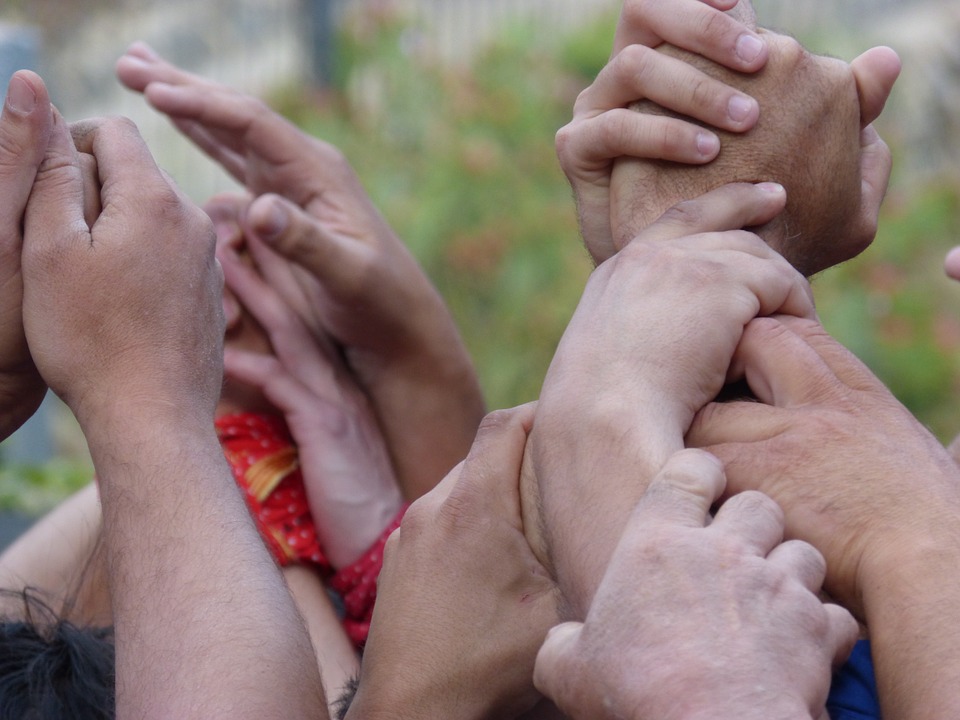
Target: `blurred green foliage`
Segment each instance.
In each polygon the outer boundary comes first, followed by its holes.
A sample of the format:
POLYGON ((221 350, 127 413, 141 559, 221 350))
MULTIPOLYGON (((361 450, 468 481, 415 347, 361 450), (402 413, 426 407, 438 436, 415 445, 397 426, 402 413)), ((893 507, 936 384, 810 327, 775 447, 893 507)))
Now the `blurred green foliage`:
POLYGON ((38 515, 49 509, 60 500, 91 481, 92 472, 87 463, 60 459, 56 459, 42 465, 11 464, 0 467, 0 510, 14 510, 30 515, 38 515))
MULTIPOLYGON (((356 168, 377 205, 414 252, 451 307, 475 359, 490 407, 508 407, 535 398, 554 350, 591 268, 581 247, 570 190, 555 160, 553 134, 569 119, 574 98, 607 61, 615 19, 608 17, 567 37, 548 39, 524 26, 513 27, 464 65, 436 59, 418 33, 416 21, 396 14, 367 14, 347 24, 339 46, 338 88, 318 100, 296 88, 278 89, 272 103, 309 132, 340 147, 356 168)), ((862 256, 814 279, 819 311, 828 329, 865 361, 922 420, 946 441, 960 426, 952 401, 960 390, 960 289, 942 274, 942 256, 960 237, 960 189, 954 181, 905 188, 895 181, 874 246, 862 256)), ((55 464, 21 473, 31 490, 18 492, 12 467, 0 472, 0 505, 38 505, 86 478, 55 464)))

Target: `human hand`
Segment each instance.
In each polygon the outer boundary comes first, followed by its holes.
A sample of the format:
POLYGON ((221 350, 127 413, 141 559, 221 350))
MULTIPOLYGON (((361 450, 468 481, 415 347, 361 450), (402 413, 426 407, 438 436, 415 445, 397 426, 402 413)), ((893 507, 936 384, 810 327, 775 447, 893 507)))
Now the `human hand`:
POLYGON ((610 183, 614 162, 621 155, 701 165, 714 159, 721 148, 718 136, 709 129, 681 118, 632 112, 626 108, 639 99, 647 99, 682 116, 735 133, 751 130, 759 116, 759 107, 754 99, 684 62, 652 49, 665 41, 705 55, 734 70, 753 73, 766 61, 766 48, 759 34, 723 12, 737 2, 658 2, 654 0, 626 0, 618 25, 613 57, 591 86, 577 96, 572 121, 558 131, 555 142, 559 161, 572 186, 576 199, 581 233, 594 261, 598 263, 615 253, 612 237, 610 183), (738 49, 750 56, 748 61, 736 53, 738 49))
POLYGON ((703 409, 688 432, 687 442, 716 454, 725 464, 730 492, 756 488, 774 498, 785 511, 787 535, 809 541, 825 555, 828 567, 826 590, 862 619, 865 590, 884 591, 874 582, 922 539, 924 545, 955 547, 956 539, 937 540, 944 528, 954 528, 960 507, 960 472, 940 443, 903 407, 860 361, 811 320, 794 318, 761 318, 748 325, 736 355, 734 372, 742 373, 760 402, 712 403, 703 409))
POLYGON ((23 286, 21 267, 22 230, 24 211, 39 167, 45 155, 52 124, 52 113, 48 94, 42 79, 30 71, 19 71, 10 79, 6 100, 0 119, 0 186, 4 200, 0 209, 0 439, 4 439, 17 429, 36 411, 46 391, 46 385, 41 378, 31 357, 24 332, 22 314, 23 286))
POLYGON ((681 47, 731 69, 748 73, 758 71, 766 63, 768 50, 764 40, 756 31, 756 17, 750 0, 706 0, 675 2, 660 0, 624 0, 614 38, 613 56, 631 44, 656 47, 663 43, 681 47))
MULTIPOLYGON (((378 538, 399 512, 403 501, 393 473, 387 449, 368 399, 353 381, 332 345, 318 343, 296 314, 256 270, 241 261, 230 237, 217 245, 227 287, 268 335, 272 355, 231 348, 229 331, 224 357, 227 380, 248 384, 259 390, 284 416, 298 449, 307 498, 322 546, 335 569, 355 562, 378 538)), ((216 216, 216 206, 234 202, 228 198, 218 198, 207 208, 216 216)), ((258 242, 254 237, 245 242, 258 242)))
POLYGON ((446 306, 409 252, 376 210, 349 164, 336 148, 308 136, 258 100, 186 72, 160 58, 146 46, 138 42, 117 64, 118 76, 129 88, 143 92, 152 106, 168 115, 179 129, 258 197, 249 211, 246 228, 287 259, 288 265, 274 263, 263 273, 315 335, 330 334, 342 347, 350 367, 374 404, 406 497, 421 496, 467 453, 483 411, 483 401, 473 366, 446 306))
POLYGON ((223 324, 220 296, 223 277, 214 256, 214 238, 209 218, 185 199, 157 167, 132 123, 123 119, 90 121, 73 127, 74 139, 58 114, 26 211, 23 251, 24 325, 31 352, 44 381, 68 404, 84 427, 104 408, 151 407, 158 417, 176 418, 181 425, 194 421, 201 427, 210 427, 221 383, 223 324), (99 187, 85 188, 79 149, 96 159, 99 187), (84 193, 99 195, 103 210, 90 227, 85 219, 84 193))
POLYGON ((388 540, 370 634, 364 653, 358 693, 346 717, 460 718, 513 717, 535 704, 539 697, 532 684, 534 658, 549 628, 557 622, 555 585, 534 557, 524 536, 519 501, 518 477, 523 450, 533 418, 532 404, 512 410, 494 412, 483 421, 470 455, 431 492, 410 506, 399 528, 388 540))
POLYGON ((634 510, 584 622, 569 622, 553 629, 536 657, 535 685, 571 718, 664 719, 723 718, 828 718, 824 706, 831 680, 831 665, 845 660, 858 636, 858 626, 846 609, 821 602, 817 595, 825 573, 824 558, 810 545, 797 541, 783 542, 783 513, 775 503, 761 493, 747 492, 729 498, 710 523, 709 510, 724 488, 723 466, 707 453, 684 449, 669 459, 634 510))
MULTIPOLYGON (((879 114, 899 71, 899 60, 889 48, 873 48, 849 65, 836 59, 811 55, 791 37, 765 32, 771 55, 763 72, 750 76, 737 75, 687 52, 668 47, 661 50, 758 99, 762 118, 749 134, 734 134, 717 129, 725 151, 709 166, 694 168, 632 158, 617 160, 611 181, 611 220, 614 247, 620 247, 669 206, 686 197, 735 180, 772 180, 785 185, 788 195, 787 212, 757 232, 807 276, 860 253, 872 240, 890 169, 889 151, 869 125, 879 114), (807 148, 818 147, 818 153, 811 154, 807 148)), ((637 106, 645 113, 664 114, 664 109, 644 101, 637 106)))
MULTIPOLYGON (((683 448, 683 437, 696 412, 720 393, 744 326, 755 317, 781 311, 812 318, 813 308, 808 283, 754 234, 735 229, 764 223, 782 209, 785 199, 779 186, 730 185, 672 209, 594 272, 558 348, 543 385, 535 426, 525 459, 524 484, 524 518, 544 514, 547 537, 530 539, 542 560, 553 557, 557 577, 575 612, 585 612, 630 510, 640 498, 646 483, 673 452, 683 448)), ((530 522, 526 529, 535 534, 542 523, 530 522)))

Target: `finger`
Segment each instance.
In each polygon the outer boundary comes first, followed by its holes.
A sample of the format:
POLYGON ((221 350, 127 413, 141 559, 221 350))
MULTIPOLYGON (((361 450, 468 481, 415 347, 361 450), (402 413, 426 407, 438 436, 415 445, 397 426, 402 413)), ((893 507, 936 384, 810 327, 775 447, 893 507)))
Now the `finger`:
POLYGON ((98 167, 96 159, 93 155, 86 153, 80 153, 79 157, 81 173, 83 181, 84 216, 88 227, 93 227, 102 210, 98 167))
POLYGON ((235 381, 260 390, 266 399, 282 413, 295 412, 302 404, 304 395, 311 391, 287 372, 279 361, 273 356, 239 350, 227 347, 224 351, 224 373, 227 382, 235 381))
POLYGON ((128 48, 125 54, 118 59, 116 66, 117 77, 123 84, 132 90, 141 92, 152 82, 162 82, 171 84, 186 85, 209 86, 214 84, 201 77, 185 71, 166 61, 148 45, 141 41, 137 41, 128 48))
POLYGON ((281 296, 252 268, 242 262, 234 252, 221 246, 218 250, 218 257, 223 268, 225 283, 242 305, 264 329, 277 356, 286 366, 312 387, 328 389, 336 384, 333 378, 337 354, 335 348, 329 339, 316 337, 307 330, 297 316, 286 304, 281 296))
POLYGON ((579 96, 575 104, 574 113, 588 116, 623 107, 639 99, 648 99, 665 108, 715 127, 735 132, 742 132, 754 126, 759 116, 759 105, 753 98, 726 85, 681 60, 641 45, 630 45, 623 50, 600 72, 592 85, 579 96))
POLYGON ((860 631, 859 625, 851 613, 841 606, 831 603, 824 603, 824 608, 827 612, 829 627, 828 636, 834 648, 833 659, 834 668, 842 665, 849 657, 859 637, 860 631))
POLYGON ((638 240, 649 242, 671 241, 686 236, 709 232, 719 232, 761 225, 776 217, 786 206, 786 193, 783 187, 776 183, 765 182, 756 184, 736 183, 724 185, 697 198, 679 203, 668 210, 638 236, 638 240))
POLYGON ((97 164, 101 191, 101 202, 104 208, 121 203, 135 192, 139 194, 157 193, 161 195, 169 193, 181 198, 180 190, 171 184, 157 165, 146 144, 133 121, 123 117, 93 119, 72 125, 71 130, 76 148, 79 152, 92 154, 97 164))
POLYGON ((337 295, 339 289, 352 286, 355 273, 367 251, 366 245, 350 243, 326 229, 323 223, 292 202, 277 195, 269 194, 257 198, 251 206, 247 216, 248 228, 280 255, 306 269, 333 294, 337 295))
POLYGON ((519 526, 520 522, 519 478, 522 459, 528 435, 532 426, 535 403, 530 403, 508 410, 501 410, 490 413, 482 420, 474 442, 464 462, 459 481, 448 498, 457 507, 495 508, 490 511, 501 517, 510 518, 519 526))
POLYGON ((171 122, 178 131, 197 146, 200 150, 217 163, 229 174, 240 183, 246 185, 247 181, 248 164, 244 155, 221 141, 199 122, 178 118, 170 118, 171 122))
POLYGON ((24 262, 35 252, 56 257, 61 254, 50 243, 59 241, 66 236, 78 241, 89 242, 89 230, 84 217, 84 178, 79 155, 69 133, 68 126, 55 110, 45 156, 38 170, 24 218, 25 234, 32 238, 31 245, 24 248, 24 262))
POLYGON ((768 562, 778 567, 789 576, 796 579, 813 594, 818 594, 822 588, 823 583, 826 576, 826 562, 822 554, 814 547, 808 543, 798 540, 789 540, 774 547, 767 556, 768 562))
POLYGON ((872 125, 868 125, 861 132, 861 144, 860 165, 862 193, 861 202, 862 234, 865 240, 872 240, 877 231, 880 208, 887 191, 892 165, 891 153, 872 125))
POLYGON ((747 548, 760 557, 765 557, 783 540, 784 526, 784 514, 779 505, 768 496, 756 491, 745 491, 732 496, 721 506, 710 526, 710 532, 738 537, 747 548))
POLYGON ((710 59, 728 68, 745 72, 753 72, 764 66, 768 56, 768 48, 761 35, 756 32, 755 18, 747 3, 738 17, 724 13, 738 3, 715 0, 704 2, 662 2, 658 0, 635 0, 625 2, 614 38, 614 53, 618 52, 630 44, 653 46, 666 42, 710 59), (743 20, 754 23, 750 27, 743 20))
MULTIPOLYGON (((210 133, 220 133, 221 142, 228 134, 233 140, 227 144, 235 150, 255 153, 263 162, 273 165, 302 161, 304 156, 326 146, 308 137, 286 119, 269 108, 259 99, 222 85, 213 84, 199 85, 177 85, 153 82, 146 88, 145 95, 152 106, 178 120, 198 122, 210 133)), ((323 172, 318 163, 318 171, 323 172)))
MULTIPOLYGON (((224 373, 225 381, 235 381, 255 388, 267 395, 267 387, 271 381, 283 377, 287 377, 282 365, 274 356, 226 347, 224 347, 224 373)), ((281 411, 286 411, 286 407, 268 397, 281 411)))
POLYGON ((716 457, 703 451, 686 449, 673 454, 652 481, 634 511, 627 532, 646 533, 650 528, 665 525, 691 527, 703 527, 712 505, 722 493, 726 483, 722 465, 716 457))
MULTIPOLYGON (((826 368, 826 374, 819 377, 829 385, 832 378, 854 390, 889 394, 887 388, 859 358, 829 334, 820 322, 786 315, 775 318, 785 327, 810 347, 826 368)), ((809 398, 820 399, 824 395, 816 388, 809 388, 809 398)))
POLYGON ((853 60, 850 65, 856 81, 860 103, 861 127, 865 127, 874 121, 881 113, 902 67, 901 62, 895 51, 888 47, 881 46, 870 49, 853 60))
POLYGON ((0 241, 5 259, 4 270, 19 266, 21 227, 25 207, 41 163, 44 159, 50 137, 53 120, 48 93, 42 79, 31 71, 20 71, 11 76, 0 121, 0 186, 3 190, 3 201, 0 205, 0 241))
MULTIPOLYGON (((790 418, 781 409, 761 403, 749 401, 710 403, 697 413, 685 437, 687 447, 702 448, 716 455, 728 466, 730 462, 726 445, 750 442, 761 442, 775 438, 787 432, 791 426, 790 418)), ((737 492, 741 488, 729 487, 729 493, 737 492)))
POLYGON ((947 276, 955 280, 960 280, 960 245, 951 249, 945 257, 944 266, 947 276))
POLYGON ((791 407, 824 400, 845 386, 856 389, 875 389, 878 382, 854 356, 835 340, 815 321, 782 316, 775 318, 758 318, 747 325, 733 359, 731 370, 731 377, 745 377, 752 391, 762 402, 779 407, 791 407))
POLYGON ((702 164, 715 158, 720 149, 720 142, 716 135, 691 123, 661 115, 649 115, 625 109, 617 109, 565 126, 556 135, 556 150, 563 170, 572 178, 583 177, 588 180, 605 180, 612 162, 619 157, 629 157, 666 160, 688 164, 702 164))
MULTIPOLYGON (((569 708, 571 700, 569 696, 573 690, 570 680, 571 674, 566 671, 571 659, 575 662, 578 658, 577 645, 583 624, 579 622, 566 622, 551 628, 536 657, 534 670, 533 683, 537 690, 550 699, 562 710, 569 708)), ((582 712, 585 708, 579 708, 582 712)))

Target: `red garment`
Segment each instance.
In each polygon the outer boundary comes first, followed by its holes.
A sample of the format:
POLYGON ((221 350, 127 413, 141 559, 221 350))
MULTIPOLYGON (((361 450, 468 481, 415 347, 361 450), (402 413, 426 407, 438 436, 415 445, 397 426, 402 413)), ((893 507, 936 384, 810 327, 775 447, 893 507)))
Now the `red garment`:
POLYGON ((343 599, 346 613, 343 622, 347 634, 358 648, 362 648, 368 635, 377 593, 377 580, 383 564, 383 550, 389 537, 400 525, 403 515, 409 505, 405 504, 394 520, 384 531, 379 538, 361 558, 351 565, 338 570, 331 580, 331 587, 339 593, 343 599))
POLYGON ((319 544, 313 519, 310 513, 296 448, 284 421, 277 416, 249 413, 240 413, 222 416, 216 420, 216 431, 238 486, 244 491, 246 501, 260 533, 278 564, 284 566, 297 562, 315 565, 326 573, 332 570, 319 544))
POLYGON ((349 637, 359 650, 365 643, 376 598, 376 581, 382 567, 384 547, 389 536, 398 526, 407 506, 403 506, 395 519, 365 554, 353 564, 331 575, 332 569, 320 546, 313 518, 310 512, 296 448, 284 421, 276 416, 252 413, 238 413, 222 416, 216 420, 216 431, 237 484, 244 492, 245 499, 262 537, 278 564, 282 566, 299 563, 315 566, 343 600, 345 615, 342 622, 349 637))

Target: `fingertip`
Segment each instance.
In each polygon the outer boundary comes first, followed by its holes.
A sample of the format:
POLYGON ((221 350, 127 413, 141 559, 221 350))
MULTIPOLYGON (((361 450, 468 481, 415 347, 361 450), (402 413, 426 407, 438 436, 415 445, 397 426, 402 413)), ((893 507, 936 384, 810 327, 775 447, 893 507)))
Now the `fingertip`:
POLYGON ((247 215, 247 222, 251 230, 257 234, 264 241, 271 244, 278 240, 290 225, 290 215, 282 199, 277 195, 267 194, 257 198, 250 206, 247 215))
POLYGON ((742 70, 749 73, 758 71, 765 65, 769 56, 769 48, 762 36, 757 33, 748 31, 741 34, 737 39, 735 45, 735 54, 742 70))
POLYGON ((584 624, 572 621, 559 624, 549 630, 545 640, 537 654, 534 669, 534 686, 541 692, 549 697, 556 699, 556 694, 559 689, 556 683, 558 673, 566 657, 577 657, 573 649, 576 644, 584 624))
POLYGON ((902 63, 897 53, 886 45, 869 49, 849 63, 856 82, 861 112, 861 126, 866 126, 875 120, 881 113, 896 81, 902 69, 902 63))
POLYGON ((144 41, 140 40, 136 40, 128 46, 126 53, 127 55, 151 62, 159 60, 160 56, 153 48, 144 41))
POLYGON ((705 130, 697 133, 696 144, 697 153, 703 162, 708 162, 716 158, 719 153, 721 147, 719 138, 713 133, 705 130))
POLYGON ((726 486, 726 480, 723 463, 712 453, 699 449, 687 448, 674 453, 655 477, 635 510, 635 516, 645 518, 637 521, 638 525, 651 520, 664 521, 702 527, 711 506, 722 494, 726 486))
POLYGON ((834 643, 833 663, 835 667, 843 664, 849 657, 860 636, 860 627, 853 615, 845 608, 834 603, 824 603, 824 609, 828 616, 829 630, 834 643))
POLYGON ((944 263, 944 268, 947 276, 954 280, 960 281, 960 246, 956 246, 947 253, 944 263))

